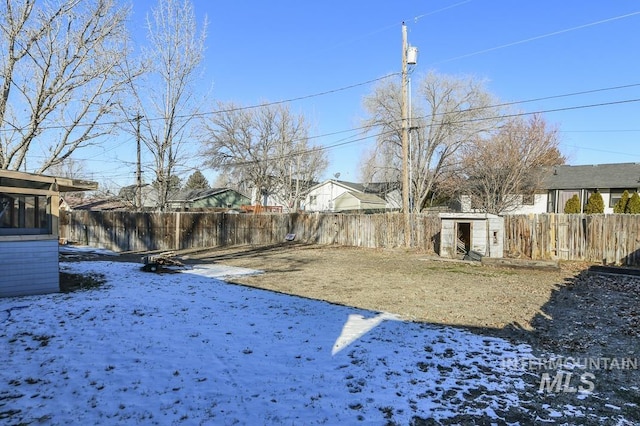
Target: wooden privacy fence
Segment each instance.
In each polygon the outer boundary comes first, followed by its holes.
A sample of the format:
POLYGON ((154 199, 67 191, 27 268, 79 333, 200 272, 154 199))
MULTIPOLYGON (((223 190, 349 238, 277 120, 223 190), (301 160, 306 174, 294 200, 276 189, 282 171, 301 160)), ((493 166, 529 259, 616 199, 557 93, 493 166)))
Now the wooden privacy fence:
MULTIPOLYGON (((365 215, 349 214, 238 214, 201 212, 139 213, 123 211, 73 211, 61 213, 60 237, 72 242, 107 248, 116 251, 138 251, 173 250, 251 244, 270 244, 282 242, 287 234, 296 234, 296 240, 312 243, 373 248, 396 247, 404 244, 403 217, 396 213, 365 215)), ((435 215, 414 215, 414 246, 433 253, 440 227, 440 219, 435 215)))
POLYGON ((505 215, 505 257, 526 258, 535 260, 544 259, 583 261, 607 264, 640 265, 640 215, 618 214, 609 215, 599 214, 594 215, 574 214, 537 214, 533 215, 505 215))
MULTIPOLYGON (((72 242, 103 247, 116 251, 160 251, 224 246, 272 244, 282 242, 287 234, 296 234, 296 240, 312 243, 373 248, 390 248, 404 246, 403 215, 396 213, 374 214, 239 214, 196 212, 154 213, 138 213, 122 211, 75 211, 60 213, 60 236, 72 242)), ((640 265, 640 215, 594 215, 537 214, 533 215, 505 215, 504 256, 537 260, 561 260, 584 261, 612 264, 640 265)), ((412 214, 413 229, 412 236, 413 247, 432 253, 439 251, 441 220, 436 214, 412 214)))

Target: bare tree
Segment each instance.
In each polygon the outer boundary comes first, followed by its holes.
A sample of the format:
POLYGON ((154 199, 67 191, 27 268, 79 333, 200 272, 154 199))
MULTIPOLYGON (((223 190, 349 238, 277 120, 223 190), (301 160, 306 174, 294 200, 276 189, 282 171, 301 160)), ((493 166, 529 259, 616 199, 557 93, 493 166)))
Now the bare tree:
MULTIPOLYGON (((63 161, 52 166, 47 170, 47 174, 54 176, 75 179, 83 179, 87 177, 85 162, 82 160, 77 160, 72 157, 68 157, 63 161)), ((83 191, 79 192, 68 192, 64 194, 65 198, 70 198, 82 199, 89 195, 83 191)))
POLYGON ((297 116, 291 113, 288 107, 281 105, 266 105, 258 108, 244 109, 231 103, 225 104, 219 103, 217 112, 204 121, 202 136, 203 151, 211 167, 222 171, 225 175, 234 177, 258 191, 258 196, 267 195, 279 195, 288 206, 293 207, 306 195, 307 183, 316 179, 327 167, 326 153, 308 141, 308 125, 303 116, 297 116))
POLYGON ((279 166, 273 181, 276 190, 280 197, 279 201, 293 211, 300 207, 300 203, 304 200, 310 188, 317 183, 320 176, 326 169, 328 165, 328 161, 325 152, 318 146, 311 145, 307 139, 302 139, 293 144, 289 148, 289 153, 284 161, 279 162, 279 166))
POLYGON ((457 192, 469 197, 471 206, 488 213, 499 214, 508 212, 521 204, 523 196, 532 196, 539 187, 545 171, 550 166, 565 164, 565 160, 558 148, 559 142, 557 129, 549 126, 541 116, 535 115, 528 121, 518 117, 509 119, 491 138, 477 138, 463 148, 461 154, 462 168, 458 179, 451 182, 457 182, 457 192))
MULTIPOLYGON (((457 166, 455 159, 457 151, 475 137, 487 131, 496 120, 497 112, 492 106, 492 97, 485 89, 482 82, 470 77, 459 78, 433 73, 429 73, 419 81, 418 92, 411 109, 410 137, 411 203, 413 211, 421 211, 427 207, 435 184, 457 166)), ((364 105, 369 117, 364 121, 368 133, 376 132, 376 144, 374 149, 365 156, 361 163, 361 171, 365 181, 384 181, 392 179, 398 181, 402 171, 401 114, 401 92, 399 84, 392 82, 387 82, 375 88, 372 94, 365 98, 364 105)))
MULTIPOLYGON (((138 135, 137 125, 140 125, 140 139, 148 149, 153 157, 154 183, 158 189, 157 206, 161 211, 165 208, 173 180, 184 155, 184 145, 192 135, 192 121, 199 110, 200 102, 195 98, 194 89, 197 80, 199 67, 203 57, 207 23, 206 18, 199 32, 191 0, 160 0, 147 18, 147 25, 149 46, 144 51, 144 74, 131 85, 133 104, 125 109, 130 126, 129 131, 138 135)), ((129 70, 137 68, 128 64, 129 70)))
POLYGON ((43 172, 68 158, 76 149, 96 143, 113 129, 110 118, 115 113, 119 94, 125 86, 126 78, 120 71, 120 66, 128 54, 126 24, 129 8, 117 7, 113 0, 64 0, 45 2, 3 0, 0 4, 0 168, 17 170, 26 167, 26 159, 35 160, 30 169, 43 172))

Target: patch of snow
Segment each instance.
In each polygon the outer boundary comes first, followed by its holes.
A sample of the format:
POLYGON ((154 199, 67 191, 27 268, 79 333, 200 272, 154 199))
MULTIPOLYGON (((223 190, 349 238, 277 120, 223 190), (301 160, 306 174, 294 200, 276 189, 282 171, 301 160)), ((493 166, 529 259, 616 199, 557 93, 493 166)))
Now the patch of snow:
POLYGON ((219 264, 200 264, 198 265, 194 265, 183 271, 183 273, 187 273, 197 275, 203 277, 212 278, 222 280, 238 276, 254 275, 263 273, 263 271, 225 265, 219 264))
POLYGON ((99 248, 90 246, 82 245, 69 245, 65 244, 63 245, 59 245, 59 253, 65 255, 72 255, 91 254, 100 255, 115 256, 119 256, 119 254, 111 250, 104 248, 99 248))
POLYGON ((0 329, 0 412, 10 412, 9 423, 102 424, 358 424, 411 423, 416 418, 443 420, 460 414, 490 417, 501 423, 501 414, 511 410, 536 418, 522 407, 519 394, 527 385, 523 379, 526 369, 502 363, 506 359, 519 359, 530 355, 532 348, 450 327, 401 321, 389 314, 379 313, 226 283, 218 278, 257 271, 203 264, 175 274, 154 274, 142 272, 138 263, 84 261, 60 264, 70 273, 105 275, 108 284, 99 288, 65 294, 0 299, 0 312, 11 312, 0 329))

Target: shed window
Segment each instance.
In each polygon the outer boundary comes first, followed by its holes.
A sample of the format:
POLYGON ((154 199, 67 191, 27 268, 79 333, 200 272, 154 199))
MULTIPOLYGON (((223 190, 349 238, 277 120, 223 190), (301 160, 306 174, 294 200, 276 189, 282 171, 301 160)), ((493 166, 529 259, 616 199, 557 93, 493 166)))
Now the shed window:
POLYGON ((49 216, 50 210, 49 199, 44 196, 35 196, 11 194, 0 194, 0 235, 20 235, 47 234, 51 233, 49 216))

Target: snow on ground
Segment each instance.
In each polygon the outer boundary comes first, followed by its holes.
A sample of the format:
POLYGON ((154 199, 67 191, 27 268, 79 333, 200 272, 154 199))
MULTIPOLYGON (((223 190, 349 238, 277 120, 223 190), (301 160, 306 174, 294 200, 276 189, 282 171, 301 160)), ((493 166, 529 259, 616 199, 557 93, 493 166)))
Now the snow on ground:
POLYGON ((229 284, 214 277, 257 271, 226 268, 221 276, 214 266, 200 266, 179 273, 161 274, 141 272, 140 264, 86 261, 60 264, 66 273, 104 273, 109 281, 101 288, 64 294, 0 299, 0 415, 11 423, 84 424, 357 424, 410 423, 413 417, 444 419, 464 413, 496 419, 520 405, 518 394, 525 386, 522 369, 502 365, 501 360, 529 357, 531 348, 455 329, 401 321, 389 314, 378 313, 229 284))
POLYGON ((59 254, 70 257, 79 256, 85 254, 90 254, 112 256, 118 256, 118 253, 104 248, 98 248, 90 246, 82 245, 70 245, 64 244, 59 246, 59 254))

